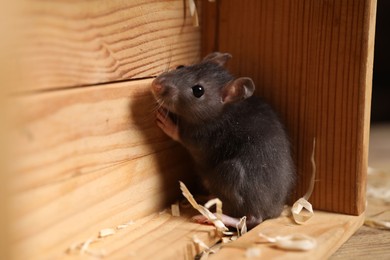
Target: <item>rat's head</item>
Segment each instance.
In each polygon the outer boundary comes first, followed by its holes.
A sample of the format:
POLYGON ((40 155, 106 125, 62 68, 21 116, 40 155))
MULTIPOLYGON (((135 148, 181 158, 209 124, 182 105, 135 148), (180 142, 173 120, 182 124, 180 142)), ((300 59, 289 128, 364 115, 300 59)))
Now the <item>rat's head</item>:
POLYGON ((158 103, 170 111, 180 116, 189 122, 196 123, 203 122, 214 119, 219 116, 226 105, 241 101, 249 97, 253 94, 255 87, 251 78, 239 78, 235 79, 223 66, 231 56, 231 54, 215 52, 208 55, 199 63, 188 66, 179 66, 174 70, 159 75, 152 83, 152 91, 158 103))

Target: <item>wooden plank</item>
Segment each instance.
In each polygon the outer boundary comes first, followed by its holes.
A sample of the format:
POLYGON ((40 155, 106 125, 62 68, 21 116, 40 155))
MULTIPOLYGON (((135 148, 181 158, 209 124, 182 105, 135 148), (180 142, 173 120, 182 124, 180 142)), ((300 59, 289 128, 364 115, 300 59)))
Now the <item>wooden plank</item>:
POLYGON ((13 159, 11 179, 8 184, 12 196, 10 200, 13 220, 11 224, 13 251, 18 253, 18 259, 50 257, 54 249, 67 247, 70 240, 85 239, 84 235, 116 223, 120 224, 132 220, 157 212, 179 195, 178 179, 188 180, 192 177, 188 157, 181 147, 167 138, 156 125, 153 111, 155 104, 150 91, 151 80, 141 80, 87 88, 83 88, 16 97, 9 100, 17 111, 15 127, 12 132, 13 148, 11 155, 13 159))
POLYGON ((169 67, 173 67, 179 64, 196 62, 199 58, 200 50, 200 28, 192 26, 192 21, 188 14, 184 21, 182 0, 142 0, 124 1, 120 0, 106 1, 64 1, 24 0, 18 5, 14 19, 19 44, 14 46, 13 53, 21 83, 12 86, 11 92, 22 92, 36 90, 43 90, 116 81, 133 78, 143 78, 157 75, 169 67))
MULTIPOLYGON (((218 2, 217 13, 212 14, 217 17, 218 39, 212 38, 204 41, 215 41, 218 50, 232 53, 233 57, 228 66, 235 75, 252 77, 257 87, 257 94, 262 96, 276 108, 285 122, 291 137, 299 176, 295 198, 301 197, 306 191, 309 183, 311 172, 310 156, 312 148, 312 140, 316 136, 317 144, 316 154, 317 170, 316 185, 312 199, 315 208, 336 212, 352 214, 361 214, 364 210, 365 179, 367 162, 370 105, 376 0, 292 1, 245 0, 240 2, 226 0, 218 2)), ((205 18, 205 22, 214 20, 205 18)), ((202 37, 208 37, 207 33, 202 37)))
MULTIPOLYGON (((99 251, 103 249, 106 253, 106 257, 110 259, 124 259, 128 258, 137 259, 152 259, 158 257, 158 259, 194 259, 195 256, 200 253, 202 249, 197 246, 193 241, 194 235, 204 242, 208 246, 214 245, 219 239, 213 226, 205 225, 199 225, 190 221, 191 214, 186 213, 178 217, 171 217, 169 210, 165 213, 161 214, 155 214, 139 220, 121 232, 119 232, 110 238, 91 246, 91 250, 99 251)), ((70 255, 69 259, 75 258, 70 255)))
POLYGON ((195 235, 209 246, 211 246, 219 240, 214 227, 206 225, 201 225, 191 222, 188 211, 179 217, 172 217, 168 209, 166 212, 155 213, 139 219, 133 222, 122 229, 116 229, 117 225, 125 224, 125 222, 112 223, 104 228, 111 228, 115 230, 115 234, 90 245, 88 249, 91 253, 83 253, 78 250, 70 252, 66 249, 70 247, 98 237, 99 229, 91 230, 87 232, 82 232, 82 238, 68 237, 66 241, 68 244, 51 248, 49 252, 45 254, 45 258, 58 259, 97 259, 101 258, 106 259, 149 259, 157 257, 160 259, 194 259, 195 255, 201 252, 200 248, 193 242, 193 236, 195 235))
POLYGON ((218 28, 219 20, 219 12, 217 9, 217 3, 209 1, 204 1, 201 6, 202 10, 201 29, 201 49, 202 57, 204 57, 208 54, 212 52, 218 51, 219 27, 218 28))
POLYGON ((260 257, 266 259, 326 259, 332 255, 362 224, 364 219, 364 215, 358 216, 351 216, 333 213, 323 212, 317 211, 312 219, 304 225, 293 224, 292 220, 288 217, 281 217, 277 219, 269 220, 264 222, 234 242, 223 248, 215 255, 210 259, 247 259, 245 255, 246 249, 250 247, 254 247, 259 249, 261 253, 260 257), (308 251, 287 251, 276 248, 269 243, 263 243, 259 236, 259 232, 269 236, 285 236, 293 234, 302 234, 310 236, 316 239, 318 245, 315 249, 308 251))

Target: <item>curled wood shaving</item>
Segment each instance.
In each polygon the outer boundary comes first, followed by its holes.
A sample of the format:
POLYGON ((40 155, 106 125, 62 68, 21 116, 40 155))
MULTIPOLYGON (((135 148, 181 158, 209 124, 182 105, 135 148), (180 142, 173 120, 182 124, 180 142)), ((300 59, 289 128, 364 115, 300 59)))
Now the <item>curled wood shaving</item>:
POLYGON ((216 207, 216 215, 217 219, 221 220, 222 218, 222 203, 220 199, 216 198, 214 199, 212 199, 208 201, 205 205, 206 208, 209 209, 213 206, 215 205, 216 207))
POLYGON ((263 238, 269 242, 273 244, 278 248, 287 250, 300 251, 308 251, 314 249, 317 245, 317 243, 315 239, 309 236, 302 234, 296 234, 284 236, 269 237, 259 232, 259 236, 263 238))
POLYGON ((179 217, 180 215, 180 211, 179 204, 178 202, 176 203, 171 205, 171 212, 172 216, 179 217))
POLYGON ((220 219, 219 219, 205 207, 201 205, 198 204, 193 197, 193 196, 187 188, 184 183, 180 182, 180 187, 183 195, 190 203, 190 204, 204 216, 213 223, 217 230, 217 231, 221 233, 225 231, 228 231, 228 229, 220 219))
POLYGON ((245 234, 246 233, 247 233, 246 216, 245 216, 241 218, 239 222, 238 222, 236 226, 237 232, 237 236, 239 237, 245 234))
POLYGON ((314 157, 315 153, 315 146, 316 142, 314 138, 313 143, 313 148, 311 157, 312 169, 312 174, 309 187, 308 190, 304 196, 296 201, 293 205, 291 211, 294 219, 297 224, 302 224, 309 220, 314 214, 312 206, 310 202, 308 201, 314 189, 316 170, 316 166, 314 157), (304 211, 302 210, 305 209, 304 211))
POLYGON ((314 214, 312 206, 305 198, 301 198, 295 202, 291 210, 295 221, 298 224, 302 224, 309 220, 314 214), (305 210, 305 211, 303 210, 304 208, 305 210))

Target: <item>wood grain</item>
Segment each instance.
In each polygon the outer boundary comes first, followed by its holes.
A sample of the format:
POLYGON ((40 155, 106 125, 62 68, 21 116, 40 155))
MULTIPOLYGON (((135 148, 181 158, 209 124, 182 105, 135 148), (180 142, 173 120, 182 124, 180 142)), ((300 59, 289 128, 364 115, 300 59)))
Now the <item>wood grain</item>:
POLYGON ((153 110, 155 106, 150 90, 151 80, 145 80, 104 85, 97 87, 58 91, 10 99, 18 115, 12 138, 14 147, 10 158, 14 158, 11 179, 8 185, 12 195, 10 199, 13 222, 11 226, 14 253, 18 252, 21 259, 32 259, 50 256, 51 249, 65 246, 69 239, 78 240, 84 232, 92 232, 116 223, 124 223, 159 211, 179 196, 178 179, 191 179, 189 159, 183 149, 165 136, 156 125, 153 110))
MULTIPOLYGON (((220 51, 232 53, 233 57, 228 66, 235 75, 252 77, 257 87, 257 94, 262 96, 276 108, 285 122, 291 137, 299 178, 295 198, 302 196, 307 189, 311 173, 310 159, 313 137, 317 140, 316 156, 317 170, 316 184, 312 199, 315 208, 337 212, 353 214, 361 214, 364 210, 365 201, 364 196, 366 178, 371 89, 376 0, 287 1, 245 0, 238 4, 234 1, 218 1, 215 17, 219 17, 215 24, 215 19, 205 17, 204 26, 218 26, 218 38, 204 39, 208 51, 214 47, 220 51)), ((209 37, 207 33, 202 37, 209 37)))
POLYGON ((372 228, 363 226, 329 259, 335 260, 338 259, 388 259, 390 252, 389 246, 390 242, 390 233, 386 230, 379 231, 372 228))
MULTIPOLYGON (((196 212, 186 213, 178 217, 172 217, 168 209, 168 212, 148 216, 137 221, 132 225, 125 229, 124 232, 119 232, 112 237, 97 244, 91 246, 91 250, 97 251, 102 248, 107 253, 105 258, 112 259, 156 259, 184 259, 189 260, 193 258, 202 251, 193 241, 193 236, 195 235, 210 247, 216 243, 219 239, 213 226, 196 224, 189 219, 196 212)), ((70 256, 69 259, 74 259, 74 256, 70 256)))
POLYGON ((157 75, 167 68, 186 63, 193 63, 199 59, 200 47, 200 29, 193 26, 189 14, 184 21, 182 0, 140 0, 124 1, 120 0, 108 1, 99 0, 95 1, 62 1, 24 0, 18 6, 14 23, 18 26, 16 30, 19 43, 12 49, 20 82, 8 90, 14 92, 25 92, 69 87, 138 78, 143 78, 157 75))
POLYGON ((317 211, 311 220, 303 225, 293 224, 292 220, 288 217, 281 217, 277 219, 269 220, 264 222, 231 244, 223 248, 214 256, 210 259, 246 259, 245 254, 246 248, 253 247, 260 249, 261 254, 261 258, 268 259, 326 259, 334 253, 363 223, 364 216, 351 216, 317 211), (267 243, 262 243, 258 235, 260 233, 273 237, 278 236, 284 236, 294 234, 304 234, 315 238, 317 242, 317 247, 312 250, 306 251, 287 251, 278 249, 267 243))

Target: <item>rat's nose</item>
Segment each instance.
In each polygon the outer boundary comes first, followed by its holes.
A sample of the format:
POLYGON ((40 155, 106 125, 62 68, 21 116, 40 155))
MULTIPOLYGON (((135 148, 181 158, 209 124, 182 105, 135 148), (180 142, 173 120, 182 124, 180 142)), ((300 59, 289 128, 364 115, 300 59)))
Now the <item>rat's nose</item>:
POLYGON ((160 78, 157 78, 153 80, 151 87, 152 87, 152 91, 156 94, 158 94, 162 92, 163 88, 162 83, 160 78))

